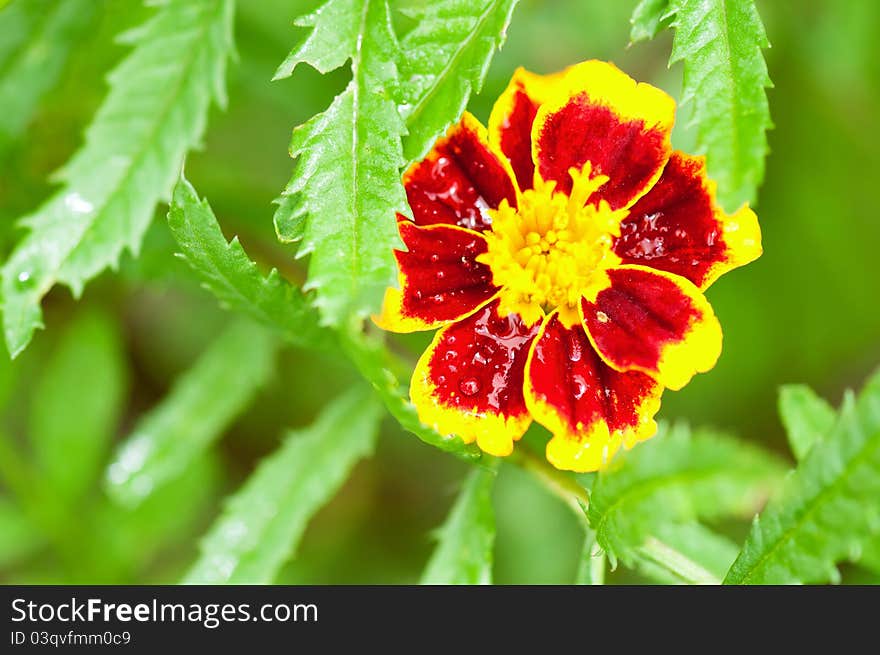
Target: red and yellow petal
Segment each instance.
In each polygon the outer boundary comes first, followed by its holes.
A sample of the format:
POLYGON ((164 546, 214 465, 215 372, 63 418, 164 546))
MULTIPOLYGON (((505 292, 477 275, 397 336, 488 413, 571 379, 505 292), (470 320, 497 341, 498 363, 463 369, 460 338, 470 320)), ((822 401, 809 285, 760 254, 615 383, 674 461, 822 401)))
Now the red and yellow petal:
POLYGON ((486 210, 496 208, 505 198, 511 206, 516 206, 516 190, 509 165, 505 158, 496 154, 489 146, 485 128, 470 113, 465 113, 459 122, 452 126, 444 137, 438 140, 434 147, 424 160, 410 167, 402 178, 415 223, 419 225, 449 224, 479 231, 487 229, 491 222, 486 210))
POLYGON ((523 395, 524 371, 530 345, 541 324, 527 326, 515 315, 500 317, 497 312, 498 304, 496 300, 465 318, 440 330, 417 364, 411 383, 411 399, 417 409, 420 420, 443 434, 456 434, 467 443, 476 442, 483 451, 496 456, 506 456, 512 452, 514 441, 519 439, 532 422, 523 395))
POLYGON ((638 83, 610 63, 591 60, 577 65, 566 71, 565 81, 538 110, 532 129, 532 153, 537 173, 543 180, 556 182, 557 190, 568 193, 572 187, 571 169, 580 171, 588 161, 592 164, 592 174, 606 176, 610 179, 590 197, 590 202, 597 203, 604 198, 613 210, 630 206, 650 188, 659 177, 671 151, 670 135, 674 119, 675 102, 666 93, 648 84, 638 83))
POLYGON ((540 106, 550 98, 554 90, 564 83, 566 71, 545 76, 532 73, 519 67, 514 73, 510 82, 493 107, 488 124, 489 141, 495 150, 504 154, 510 163, 520 189, 524 191, 533 188, 534 172, 534 163, 532 157, 531 133, 534 120, 540 106))
POLYGON ((386 292, 381 313, 373 318, 378 327, 395 332, 408 332, 432 329, 462 317, 490 299, 499 289, 492 284, 492 274, 489 267, 476 261, 476 257, 486 252, 488 244, 480 233, 450 225, 419 226, 399 216, 398 225, 401 236, 408 250, 394 252, 398 263, 399 289, 389 288, 386 292))
POLYGON ((757 259, 762 254, 760 229, 754 212, 745 205, 732 215, 726 215, 716 202, 715 183, 707 177, 704 158, 687 155, 676 151, 671 156, 656 184, 638 200, 620 226, 620 236, 615 239, 613 250, 625 264, 643 265, 683 276, 704 290, 723 273, 757 259))
POLYGON ((721 352, 722 334, 720 325, 710 305, 700 290, 688 280, 679 276, 641 266, 630 265, 607 269, 609 286, 590 298, 581 299, 581 311, 584 325, 595 348, 604 361, 619 371, 643 371, 666 387, 676 390, 684 387, 697 372, 705 372, 714 366, 721 352))
POLYGON ((607 464, 621 445, 628 448, 654 435, 657 427, 653 417, 659 409, 662 387, 654 379, 638 371, 620 372, 611 368, 599 357, 581 326, 565 327, 554 312, 548 317, 532 345, 526 367, 525 400, 533 418, 551 431, 553 436, 546 449, 547 459, 557 468, 580 472, 598 471, 607 464))

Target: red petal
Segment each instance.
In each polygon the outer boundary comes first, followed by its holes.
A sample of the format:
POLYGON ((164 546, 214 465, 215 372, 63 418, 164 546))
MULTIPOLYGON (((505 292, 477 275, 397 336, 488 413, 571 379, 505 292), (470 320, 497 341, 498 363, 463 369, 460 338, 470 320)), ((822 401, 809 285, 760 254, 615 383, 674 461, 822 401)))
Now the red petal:
POLYGON ((658 179, 671 150, 669 138, 674 118, 674 101, 662 91, 646 84, 638 84, 611 64, 588 60, 567 71, 563 93, 558 93, 540 108, 534 122, 532 134, 534 160, 543 179, 557 182, 557 190, 569 193, 572 183, 570 169, 580 170, 589 161, 592 165, 592 175, 604 175, 610 179, 591 197, 592 203, 604 198, 614 210, 631 205, 658 179))
POLYGON ((399 216, 398 227, 408 251, 395 251, 399 272, 399 289, 389 288, 386 293, 381 314, 374 317, 375 323, 384 329, 399 332, 407 332, 432 329, 464 316, 492 297, 499 290, 491 283, 492 275, 488 266, 474 260, 487 250, 486 240, 479 233, 449 225, 419 226, 399 216))
POLYGON ((707 178, 704 159, 673 152, 659 180, 632 208, 621 224, 621 236, 615 240, 614 249, 624 264, 640 264, 686 277, 700 288, 706 288, 724 272, 752 261, 761 255, 761 237, 756 215, 746 206, 728 217, 717 204, 715 197, 715 184, 707 178))
POLYGON ((520 68, 515 71, 508 86, 498 99, 493 107, 489 120, 489 137, 491 145, 507 157, 515 174, 520 190, 524 191, 533 187, 534 173, 531 138, 532 126, 539 107, 549 98, 558 85, 563 83, 566 72, 545 76, 537 75, 520 68))
POLYGON ((540 325, 528 327, 515 315, 498 317, 496 300, 465 318, 439 331, 430 347, 422 356, 414 373, 411 386, 411 396, 422 422, 445 434, 456 434, 468 443, 476 441, 482 450, 497 456, 508 455, 531 421, 523 396, 524 369, 530 345, 540 325))
POLYGON ((446 136, 440 139, 425 159, 411 167, 402 178, 416 225, 450 224, 480 231, 489 228, 490 222, 485 210, 497 207, 505 198, 511 206, 516 206, 516 193, 507 162, 493 152, 488 144, 485 128, 471 114, 465 113, 461 120, 450 128, 446 136))
POLYGON ((697 373, 711 369, 719 357, 721 349, 721 328, 710 306, 700 290, 685 278, 639 266, 623 266, 606 270, 611 285, 597 294, 595 300, 582 299, 581 309, 585 327, 600 356, 611 366, 619 371, 638 370, 650 375, 669 388, 680 389, 697 373))
POLYGON ((610 367, 597 355, 581 325, 566 329, 554 312, 546 321, 532 347, 527 366, 525 398, 533 418, 549 429, 555 435, 547 447, 547 459, 558 468, 583 472, 597 470, 605 465, 621 445, 628 447, 653 435, 657 431, 653 417, 659 408, 662 387, 650 377, 638 371, 618 372, 610 367))

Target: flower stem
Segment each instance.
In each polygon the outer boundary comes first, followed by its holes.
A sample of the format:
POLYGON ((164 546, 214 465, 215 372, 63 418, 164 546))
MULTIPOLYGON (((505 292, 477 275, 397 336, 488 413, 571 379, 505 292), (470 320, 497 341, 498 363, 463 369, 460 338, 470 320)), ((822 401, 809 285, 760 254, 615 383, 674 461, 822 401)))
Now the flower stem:
POLYGON ((696 585, 721 585, 721 580, 690 558, 653 536, 649 536, 639 550, 641 556, 650 561, 668 570, 687 584, 696 585))
POLYGON ((521 444, 506 460, 518 466, 529 473, 546 489, 565 503, 583 523, 587 520, 585 511, 589 503, 589 497, 587 491, 567 474, 553 467, 542 458, 540 458, 521 444))

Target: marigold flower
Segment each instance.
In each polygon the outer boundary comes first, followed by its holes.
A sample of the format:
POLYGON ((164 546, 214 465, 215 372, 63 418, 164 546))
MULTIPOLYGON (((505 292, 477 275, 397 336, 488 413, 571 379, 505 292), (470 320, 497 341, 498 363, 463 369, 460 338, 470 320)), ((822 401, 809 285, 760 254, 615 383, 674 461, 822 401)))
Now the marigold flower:
POLYGON ((545 454, 560 470, 591 471, 602 467, 621 446, 628 448, 654 435, 662 388, 680 389, 697 373, 712 369, 721 352, 722 328, 702 292, 723 273, 761 255, 758 219, 746 205, 730 216, 719 208, 702 158, 671 150, 675 105, 662 90, 635 81, 608 62, 588 61, 546 77, 518 69, 491 112, 488 130, 468 113, 439 140, 427 157, 407 170, 403 179, 414 220, 398 215, 398 226, 407 250, 395 252, 399 267, 399 288, 388 289, 377 325, 400 332, 441 328, 415 368, 410 393, 422 421, 496 456, 506 456, 534 419, 554 433, 545 454))

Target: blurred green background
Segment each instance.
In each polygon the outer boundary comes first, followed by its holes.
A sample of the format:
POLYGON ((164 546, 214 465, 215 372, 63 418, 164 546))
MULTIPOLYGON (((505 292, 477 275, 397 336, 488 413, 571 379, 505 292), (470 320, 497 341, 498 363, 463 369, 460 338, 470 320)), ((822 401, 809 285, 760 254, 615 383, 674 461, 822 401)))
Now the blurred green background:
MULTIPOLYGON (((115 505, 105 495, 100 480, 114 448, 222 330, 230 318, 175 257, 162 206, 137 261, 127 255, 120 269, 91 283, 79 303, 64 289, 55 289, 44 301, 47 328, 14 364, 0 356, 0 583, 174 583, 196 556, 197 542, 219 511, 222 499, 244 480, 261 457, 274 449, 284 429, 307 425, 326 401, 353 381, 351 368, 340 360, 289 349, 279 351, 271 378, 210 453, 134 511, 115 505), (82 445, 67 452, 45 448, 59 431, 73 431, 82 445), (76 480, 52 480, 53 471, 78 470, 76 480)), ((880 4, 872 0, 805 0, 799 3, 758 2, 773 47, 765 53, 775 88, 769 92, 773 118, 767 174, 757 206, 766 251, 759 261, 720 280, 708 293, 725 330, 724 352, 716 368, 677 393, 666 392, 661 416, 717 426, 786 453, 776 409, 776 387, 787 382, 805 382, 836 404, 847 386, 857 387, 880 360, 880 278, 877 264, 880 223, 869 195, 880 180, 880 47, 874 33, 880 22, 880 4)), ((314 1, 262 0, 239 3, 236 27, 239 60, 230 67, 228 111, 213 110, 203 150, 188 158, 187 176, 210 201, 228 237, 237 234, 253 258, 279 265, 290 279, 301 279, 300 263, 274 238, 271 203, 289 178, 292 164, 285 151, 291 129, 325 107, 346 82, 345 72, 324 76, 300 67, 291 79, 270 83, 273 71, 299 37, 292 19, 317 5, 314 1)), ((375 458, 360 464, 337 498, 315 517, 296 556, 278 580, 287 583, 415 583, 433 546, 432 532, 447 512, 467 465, 427 447, 386 419, 375 458)), ((113 38, 151 13, 135 0, 107 0, 90 20, 54 88, 45 95, 33 120, 18 138, 0 140, 0 248, 5 256, 20 236, 14 219, 36 207, 52 190, 48 175, 68 159, 107 89, 102 77, 128 51, 113 38)), ((587 58, 610 59, 633 76, 677 93, 681 68, 667 69, 671 35, 627 48, 632 1, 521 0, 507 38, 470 110, 483 120, 516 66, 547 73, 587 58)), ((499 583, 570 583, 583 545, 581 531, 570 511, 516 468, 502 467, 495 495, 498 524, 495 579, 499 583)), ((690 140, 681 111, 675 145, 687 150, 690 140)), ((633 573, 617 572, 610 581, 636 582, 633 573)), ((417 335, 403 342, 417 352, 425 338, 417 335)))

